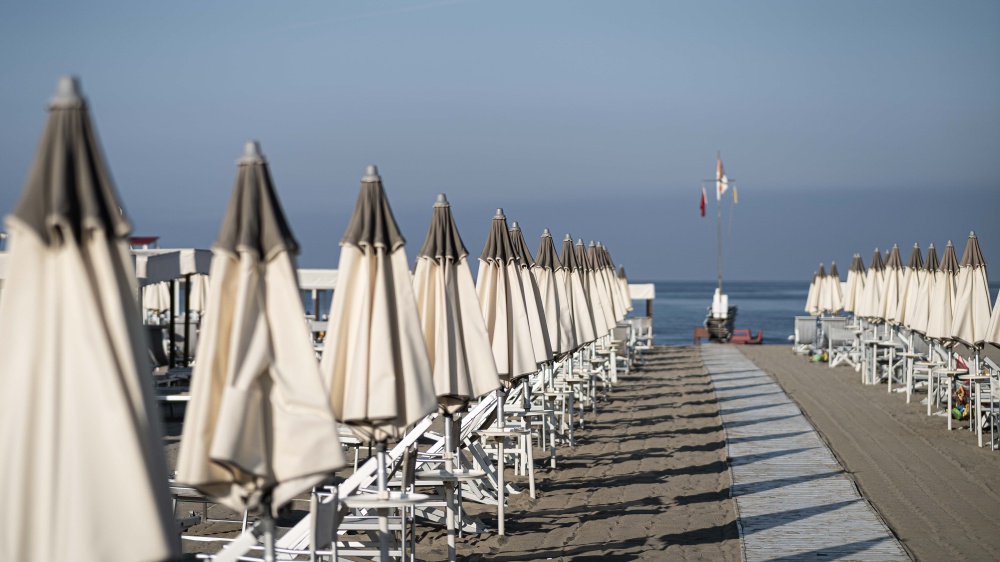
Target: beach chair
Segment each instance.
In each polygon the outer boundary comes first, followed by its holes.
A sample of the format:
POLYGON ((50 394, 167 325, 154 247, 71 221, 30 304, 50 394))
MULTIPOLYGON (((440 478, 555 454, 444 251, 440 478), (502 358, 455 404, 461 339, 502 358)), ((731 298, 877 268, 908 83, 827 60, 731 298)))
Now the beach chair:
POLYGON ((632 317, 628 319, 632 326, 632 347, 635 353, 635 361, 644 366, 645 360, 642 355, 643 351, 652 349, 653 343, 653 335, 652 318, 647 316, 641 317, 632 317))
POLYGON ((796 316, 794 319, 794 335, 793 352, 797 354, 807 354, 813 351, 817 335, 817 321, 815 317, 811 316, 796 316))

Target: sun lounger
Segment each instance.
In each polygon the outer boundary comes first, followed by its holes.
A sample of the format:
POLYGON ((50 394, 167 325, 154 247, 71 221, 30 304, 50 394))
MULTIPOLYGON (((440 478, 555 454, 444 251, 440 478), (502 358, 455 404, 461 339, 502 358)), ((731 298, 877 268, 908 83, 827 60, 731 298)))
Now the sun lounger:
POLYGON ((817 322, 815 317, 809 316, 796 316, 794 319, 794 335, 793 352, 797 354, 806 354, 811 352, 816 342, 817 330, 817 322))

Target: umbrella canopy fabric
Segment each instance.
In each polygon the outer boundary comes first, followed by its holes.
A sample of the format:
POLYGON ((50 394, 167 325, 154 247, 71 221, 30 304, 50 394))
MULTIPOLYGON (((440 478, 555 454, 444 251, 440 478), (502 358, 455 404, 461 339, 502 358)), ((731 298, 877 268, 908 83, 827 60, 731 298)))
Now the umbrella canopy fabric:
POLYGON ((568 272, 559 259, 549 229, 544 229, 533 269, 545 312, 546 325, 553 354, 558 357, 574 351, 578 347, 575 338, 570 297, 567 291, 567 278, 568 272))
POLYGON ((865 270, 860 254, 854 254, 851 265, 849 269, 843 309, 849 313, 856 314, 860 301, 860 297, 864 290, 864 284, 865 270))
POLYGON ((328 330, 321 362, 321 373, 329 391, 334 413, 363 443, 379 442, 400 436, 407 428, 435 410, 437 406, 430 363, 404 247, 405 243, 393 215, 376 166, 369 166, 362 180, 358 198, 341 246, 337 285, 330 308, 328 330))
POLYGON ((200 274, 191 275, 191 286, 189 310, 203 314, 207 310, 210 290, 210 279, 208 275, 200 274))
POLYGON ((606 312, 605 304, 597 287, 592 263, 588 257, 586 247, 582 239, 578 239, 574 251, 584 281, 585 293, 591 307, 597 338, 603 337, 609 333, 613 325, 606 312))
POLYGON ((930 338, 943 342, 952 341, 952 330, 959 265, 953 245, 949 240, 942 257, 938 276, 931 293, 928 320, 925 335, 930 338))
POLYGON ((524 239, 523 234, 517 222, 513 222, 510 231, 511 241, 516 255, 524 291, 526 310, 528 314, 529 326, 531 331, 532 345, 536 362, 542 364, 552 361, 553 353, 547 326, 545 311, 537 281, 532 270, 535 263, 524 239))
POLYGON ((999 291, 994 303, 994 308, 991 316, 991 320, 987 328, 986 333, 984 338, 984 342, 990 344, 995 347, 1000 347, 1000 293, 999 291))
POLYGON ((831 267, 828 273, 821 279, 820 302, 820 311, 834 314, 841 310, 843 302, 839 274, 835 263, 831 261, 831 267))
POLYGON ((594 241, 590 241, 586 251, 590 270, 588 273, 588 281, 593 284, 588 286, 589 289, 592 285, 597 292, 601 307, 608 326, 607 330, 610 333, 613 329, 617 321, 611 294, 609 287, 602 272, 598 249, 594 241))
POLYGON ((807 295, 807 299, 804 311, 813 316, 818 316, 820 312, 819 305, 819 294, 821 286, 820 270, 825 274, 822 263, 819 270, 815 272, 810 283, 807 295))
POLYGON ((462 410, 470 400, 486 394, 500 387, 496 365, 467 259, 468 254, 456 227, 449 203, 442 193, 434 206, 431 221, 425 241, 418 254, 413 283, 419 317, 433 374, 433 384, 439 407, 445 411, 453 414, 462 410))
POLYGON ((627 311, 627 307, 621 291, 620 284, 617 279, 613 263, 608 250, 601 242, 597 242, 597 260, 600 265, 599 270, 610 295, 615 321, 620 322, 625 319, 627 311))
POLYGON ((58 93, 49 104, 49 116, 20 200, 7 220, 9 268, 0 305, 0 428, 0 483, 5 493, 0 505, 0 558, 5 560, 148 561, 179 558, 178 531, 171 510, 159 417, 150 383, 145 336, 135 295, 135 275, 126 239, 131 227, 124 215, 92 123, 75 79, 62 78, 58 93))
POLYGON ((956 341, 971 347, 981 348, 986 338, 992 308, 990 298, 985 261, 977 237, 971 232, 960 263, 960 269, 957 280, 956 295, 952 328, 952 336, 956 341))
POLYGON ((570 300, 576 345, 580 347, 597 339, 597 330, 591 305, 587 297, 585 275, 583 268, 577 261, 576 253, 571 236, 567 234, 563 241, 560 260, 567 271, 567 294, 570 300))
POLYGON ((877 310, 877 316, 893 325, 899 324, 896 314, 900 301, 903 272, 903 266, 897 245, 894 245, 886 263, 885 276, 879 302, 879 306, 877 310))
POLYGON ((620 284, 622 293, 626 306, 626 311, 631 311, 633 310, 627 276, 623 265, 619 265, 617 276, 620 284))
POLYGON ((497 369, 502 382, 508 386, 521 377, 537 372, 538 366, 533 346, 520 267, 511 239, 503 209, 497 209, 481 255, 476 285, 482 313, 485 320, 497 369))
POLYGON ((938 279, 940 265, 934 245, 930 243, 927 253, 927 258, 924 263, 913 310, 908 313, 909 328, 916 333, 922 334, 926 333, 930 311, 931 296, 938 279))
POLYGON ((334 417, 324 391, 304 317, 293 255, 299 251, 279 202, 267 164, 256 141, 249 141, 238 164, 237 177, 213 251, 209 308, 201 332, 178 460, 178 480, 195 487, 218 502, 237 511, 255 508, 270 492, 273 512, 299 494, 305 492, 345 464, 337 434, 334 417))
POLYGON ((882 320, 879 314, 878 310, 885 277, 885 268, 881 253, 875 248, 865 279, 864 286, 864 292, 862 296, 860 308, 856 315, 866 318, 874 322, 879 322, 882 320))
POLYGON ((908 260, 902 281, 899 302, 895 316, 898 323, 909 328, 916 310, 919 288, 926 274, 924 270, 924 264, 919 245, 915 243, 908 260))
POLYGON ((168 282, 159 282, 142 287, 142 297, 143 309, 159 314, 170 309, 170 291, 168 282))

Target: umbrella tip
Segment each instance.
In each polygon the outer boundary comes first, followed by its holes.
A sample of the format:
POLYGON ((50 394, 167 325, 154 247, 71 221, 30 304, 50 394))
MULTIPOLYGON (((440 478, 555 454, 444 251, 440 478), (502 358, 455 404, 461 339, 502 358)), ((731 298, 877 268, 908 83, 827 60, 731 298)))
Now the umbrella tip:
POLYGON ((365 175, 362 179, 363 182, 373 182, 381 180, 376 164, 367 166, 365 175))
POLYGON ((928 247, 928 249, 934 249, 934 244, 932 243, 930 243, 928 247))
POLYGON ((84 102, 81 93, 79 79, 74 76, 67 75, 59 78, 56 93, 50 100, 49 105, 50 108, 65 108, 78 106, 84 102))
POLYGON ((507 218, 505 216, 502 208, 497 208, 494 218, 495 219, 503 219, 507 218))
POLYGON ((584 246, 584 244, 582 238, 579 238, 577 241, 576 245, 580 246, 584 246))
POLYGON ((572 242, 572 238, 570 234, 568 233, 567 233, 564 238, 564 242, 567 241, 572 242))
POLYGON ((548 228, 544 228, 543 231, 542 236, 545 237, 550 237, 551 239, 551 234, 549 229, 548 228))
POLYGON ((594 241, 592 240, 591 240, 588 245, 588 247, 594 247, 596 246, 594 241))
POLYGON ((601 248, 603 248, 603 246, 602 242, 598 240, 596 243, 596 247, 601 248))
POLYGON ((969 239, 970 238, 976 238, 974 231, 970 231, 969 239))
POLYGON ((517 221, 513 221, 511 225, 511 230, 521 230, 517 221))
POLYGON ((446 207, 450 205, 447 200, 445 194, 442 193, 437 195, 434 207, 446 207))
POLYGON ((262 162, 264 159, 261 152, 259 142, 255 140, 247 140, 244 145, 244 149, 242 157, 238 161, 239 164, 262 162))
POLYGON ((952 240, 949 240, 947 244, 947 246, 953 246, 953 244, 952 240))

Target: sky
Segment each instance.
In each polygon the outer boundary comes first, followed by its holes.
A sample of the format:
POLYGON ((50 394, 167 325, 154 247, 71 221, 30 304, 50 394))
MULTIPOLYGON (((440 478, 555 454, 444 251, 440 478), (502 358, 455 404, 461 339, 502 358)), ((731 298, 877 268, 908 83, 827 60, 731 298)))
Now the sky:
POLYGON ((726 280, 809 280, 820 262, 837 261, 844 275, 852 255, 899 245, 905 258, 913 244, 943 246, 951 238, 961 253, 970 230, 976 230, 987 261, 1000 276, 1000 62, 1000 6, 999 2, 807 1, 391 1, 36 2, 6 1, 0 24, 0 214, 8 214, 18 199, 46 119, 45 106, 61 74, 79 75, 119 193, 137 234, 160 236, 163 247, 211 247, 235 179, 235 163, 247 138, 260 141, 294 233, 302 246, 301 267, 336 267, 343 234, 367 165, 377 164, 412 260, 424 238, 437 192, 447 194, 467 248, 477 256, 498 206, 520 224, 533 251, 542 230, 605 243, 633 280, 708 280, 716 278, 716 219, 711 182, 707 218, 698 213, 702 181, 714 177, 717 153, 738 187, 739 203, 724 199, 723 236, 726 280))

